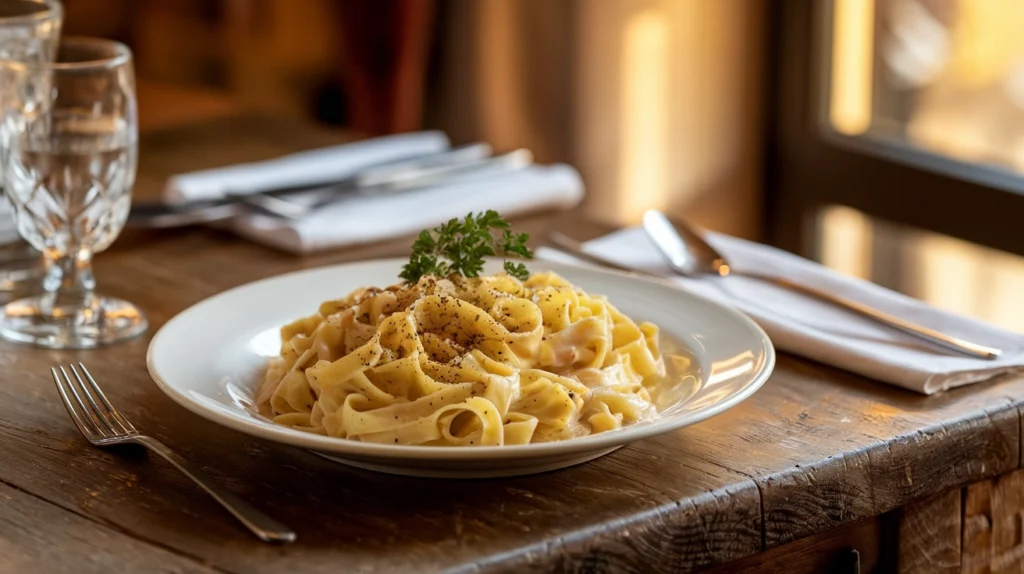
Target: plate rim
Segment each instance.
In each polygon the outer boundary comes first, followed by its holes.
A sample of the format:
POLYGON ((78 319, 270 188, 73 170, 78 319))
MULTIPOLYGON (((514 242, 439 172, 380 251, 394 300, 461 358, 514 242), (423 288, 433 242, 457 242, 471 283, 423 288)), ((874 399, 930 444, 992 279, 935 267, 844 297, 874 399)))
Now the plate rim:
POLYGON ((350 440, 301 431, 280 425, 271 427, 224 414, 189 397, 162 378, 154 367, 154 351, 170 326, 196 308, 230 296, 239 291, 301 274, 353 267, 405 263, 407 258, 392 257, 368 259, 324 265, 276 274, 238 285, 197 301, 174 315, 159 328, 150 341, 146 355, 146 364, 150 377, 161 391, 181 407, 215 424, 261 439, 330 454, 383 459, 470 461, 498 460, 508 458, 537 458, 611 448, 675 431, 711 418, 745 401, 764 385, 775 369, 777 354, 773 343, 763 328, 741 311, 684 288, 666 279, 604 268, 593 265, 538 259, 542 263, 556 267, 576 268, 602 275, 642 282, 664 289, 679 291, 733 317, 757 334, 761 342, 765 358, 759 370, 744 388, 726 400, 687 415, 654 420, 627 426, 614 430, 566 440, 516 445, 459 447, 447 446, 401 445, 350 440))

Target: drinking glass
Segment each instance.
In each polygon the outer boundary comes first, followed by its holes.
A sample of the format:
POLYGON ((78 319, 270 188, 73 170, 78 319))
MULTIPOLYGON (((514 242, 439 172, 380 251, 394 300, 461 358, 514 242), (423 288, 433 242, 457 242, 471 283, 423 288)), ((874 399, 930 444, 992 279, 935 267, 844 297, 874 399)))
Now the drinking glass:
MULTIPOLYGON (((58 0, 0 0, 0 60, 9 60, 25 62, 41 62, 53 60, 62 23, 63 7, 58 0)), ((11 291, 31 280, 38 279, 42 270, 40 254, 21 239, 15 228, 13 210, 5 200, 0 200, 0 291, 11 291)))
POLYGON ((0 103, 5 111, 0 133, 6 143, 0 150, 3 186, 15 209, 18 230, 22 237, 42 252, 45 269, 42 294, 7 304, 0 318, 0 337, 52 348, 88 348, 119 341, 142 333, 148 325, 141 311, 127 301, 96 295, 91 262, 94 254, 107 248, 121 231, 128 216, 137 163, 137 112, 131 51, 115 41, 86 38, 64 38, 53 62, 0 62, 0 74, 6 87, 0 103))

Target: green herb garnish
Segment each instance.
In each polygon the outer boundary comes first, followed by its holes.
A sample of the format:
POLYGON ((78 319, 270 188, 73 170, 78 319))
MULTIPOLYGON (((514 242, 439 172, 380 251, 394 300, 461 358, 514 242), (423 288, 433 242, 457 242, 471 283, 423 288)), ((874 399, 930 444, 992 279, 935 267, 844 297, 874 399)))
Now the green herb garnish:
MULTIPOLYGON (((496 211, 489 210, 481 215, 468 214, 463 221, 455 218, 431 230, 423 230, 414 242, 409 262, 404 266, 399 276, 403 280, 412 283, 427 275, 443 277, 453 274, 460 274, 466 277, 477 277, 483 269, 485 257, 500 254, 505 257, 513 255, 530 260, 534 256, 526 245, 529 234, 512 234, 509 222, 502 219, 496 211), (495 239, 494 231, 502 231, 500 238, 495 239)), ((524 264, 505 260, 504 267, 505 272, 521 280, 528 278, 529 274, 524 264)))

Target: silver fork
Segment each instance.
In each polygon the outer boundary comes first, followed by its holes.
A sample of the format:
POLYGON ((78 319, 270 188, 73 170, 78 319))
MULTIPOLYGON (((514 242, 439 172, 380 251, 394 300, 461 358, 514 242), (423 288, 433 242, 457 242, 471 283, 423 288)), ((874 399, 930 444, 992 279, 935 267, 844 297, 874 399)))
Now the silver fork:
POLYGON ((74 378, 70 376, 63 366, 51 368, 51 373, 67 411, 76 425, 88 441, 95 446, 102 447, 131 443, 142 445, 168 461, 202 488, 259 538, 265 542, 288 543, 296 540, 296 533, 254 508, 231 492, 224 489, 182 457, 155 439, 139 433, 135 428, 108 400, 84 364, 78 363, 81 372, 73 365, 69 366, 74 378))

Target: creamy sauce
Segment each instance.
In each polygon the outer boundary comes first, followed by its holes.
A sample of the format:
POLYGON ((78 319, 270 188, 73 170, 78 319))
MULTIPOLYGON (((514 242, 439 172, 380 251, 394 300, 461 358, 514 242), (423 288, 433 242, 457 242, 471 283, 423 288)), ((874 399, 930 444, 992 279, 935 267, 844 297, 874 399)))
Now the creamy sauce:
POLYGON ((701 387, 701 368, 693 354, 685 344, 662 330, 659 334, 659 342, 666 369, 666 374, 664 378, 651 384, 647 385, 652 401, 659 413, 663 413, 667 410, 680 406, 699 391, 701 387))

